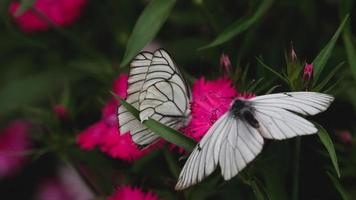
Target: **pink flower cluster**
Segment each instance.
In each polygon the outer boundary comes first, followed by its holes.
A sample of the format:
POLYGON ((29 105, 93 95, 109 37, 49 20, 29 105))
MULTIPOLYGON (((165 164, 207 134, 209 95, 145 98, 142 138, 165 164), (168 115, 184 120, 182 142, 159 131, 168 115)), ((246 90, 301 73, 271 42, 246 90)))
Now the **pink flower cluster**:
POLYGON ((124 186, 117 188, 117 190, 112 195, 107 198, 107 200, 157 200, 158 198, 158 196, 157 196, 151 192, 144 193, 140 188, 128 186, 124 186))
POLYGON ((8 127, 0 131, 0 177, 8 176, 13 174, 17 172, 22 166, 26 160, 25 151, 29 150, 30 146, 30 141, 28 135, 28 130, 30 125, 24 121, 16 121, 11 123, 8 127))
POLYGON ((45 30, 49 29, 50 25, 49 20, 53 25, 60 26, 65 26, 73 24, 80 15, 84 6, 87 4, 87 0, 36 0, 34 5, 32 9, 28 10, 20 16, 15 15, 18 10, 20 6, 19 2, 15 1, 10 4, 9 11, 15 21, 20 27, 23 31, 28 32, 32 32, 45 30))
MULTIPOLYGON (((101 119, 89 127, 79 134, 77 138, 77 142, 83 150, 90 150, 98 146, 104 152, 114 158, 119 158, 128 161, 132 161, 137 159, 149 152, 153 148, 148 148, 141 151, 137 147, 133 142, 130 134, 120 135, 118 128, 117 111, 119 105, 116 99, 111 99, 104 107, 102 110, 102 115, 101 119)), ((127 82, 128 78, 127 75, 120 75, 113 83, 113 92, 123 98, 126 98, 127 94, 127 82)))

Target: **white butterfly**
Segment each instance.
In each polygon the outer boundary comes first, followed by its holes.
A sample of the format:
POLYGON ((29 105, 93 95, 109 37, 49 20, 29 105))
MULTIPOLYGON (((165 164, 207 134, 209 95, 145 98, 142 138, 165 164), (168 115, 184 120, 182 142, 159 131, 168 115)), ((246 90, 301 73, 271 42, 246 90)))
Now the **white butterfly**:
POLYGON ((158 49, 154 53, 148 52, 142 52, 137 55, 130 64, 130 68, 126 101, 140 111, 139 116, 141 121, 137 120, 123 105, 118 108, 118 116, 121 134, 130 133, 134 142, 139 145, 146 146, 151 144, 158 140, 160 137, 141 123, 150 117, 172 128, 177 129, 183 126, 187 123, 190 112, 190 106, 189 102, 191 97, 190 91, 184 79, 177 66, 166 51, 162 49, 158 49))
POLYGON ((312 123, 296 114, 307 115, 313 115, 325 111, 334 99, 332 96, 326 94, 311 92, 288 92, 259 96, 249 99, 235 99, 232 103, 230 109, 217 120, 198 144, 190 155, 181 172, 176 185, 176 190, 184 189, 201 181, 215 170, 219 164, 224 179, 228 180, 236 175, 261 152, 264 142, 263 138, 280 140, 301 135, 306 135, 316 133, 317 129, 312 123))

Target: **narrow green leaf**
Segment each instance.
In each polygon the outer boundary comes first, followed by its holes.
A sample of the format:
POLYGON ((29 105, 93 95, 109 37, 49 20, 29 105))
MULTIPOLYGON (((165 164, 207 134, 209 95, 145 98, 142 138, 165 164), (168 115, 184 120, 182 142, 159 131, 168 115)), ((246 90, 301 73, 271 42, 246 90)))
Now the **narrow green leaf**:
MULTIPOLYGON (((178 131, 171 128, 165 125, 160 123, 153 119, 150 118, 142 123, 161 137, 169 142, 176 144, 176 145, 181 147, 188 151, 192 151, 196 144, 196 142, 192 139, 186 136, 178 131)), ((116 99, 120 101, 121 105, 122 105, 139 120, 139 111, 127 102, 116 95, 112 93, 116 99)))
POLYGON ((349 31, 344 31, 343 36, 343 40, 345 47, 348 59, 348 62, 352 73, 355 80, 356 80, 356 51, 355 47, 352 42, 351 37, 351 35, 349 31))
POLYGON ((288 84, 288 81, 284 76, 273 69, 265 64, 260 58, 256 57, 257 60, 261 65, 262 66, 270 71, 286 83, 288 84))
POLYGON ((241 78, 241 82, 244 83, 245 83, 247 79, 247 75, 249 70, 250 65, 248 65, 250 64, 246 65, 245 69, 243 71, 241 78))
POLYGON ((238 20, 223 31, 217 37, 217 38, 210 43, 200 48, 200 50, 209 48, 217 46, 230 40, 241 33, 247 30, 253 25, 257 22, 258 22, 271 6, 273 4, 274 0, 264 0, 259 6, 252 16, 248 18, 240 19, 238 20))
POLYGON ((324 93, 330 93, 338 84, 339 86, 339 84, 343 79, 344 81, 345 75, 341 76, 338 80, 335 80, 337 81, 328 88, 324 90, 321 91, 324 93))
POLYGON ((273 92, 276 88, 281 87, 281 85, 276 85, 272 87, 264 94, 269 94, 273 92))
POLYGON ((261 182, 255 177, 256 178, 252 178, 254 179, 248 181, 254 193, 257 200, 266 200, 270 199, 269 195, 267 191, 261 182))
POLYGON ((21 2, 20 7, 16 10, 15 15, 16 17, 21 15, 29 9, 32 8, 32 7, 36 1, 37 0, 21 0, 21 2))
POLYGON ((349 200, 348 194, 347 193, 343 187, 340 183, 338 179, 331 174, 330 172, 326 172, 329 177, 332 181, 335 187, 338 191, 342 199, 343 200, 349 200))
POLYGON ((171 172, 174 177, 174 178, 178 178, 179 177, 180 169, 178 166, 177 159, 174 158, 172 153, 167 149, 164 150, 164 155, 169 168, 171 172))
POLYGON ((322 90, 327 84, 336 73, 336 71, 337 73, 342 66, 343 66, 344 62, 341 62, 321 81, 321 83, 314 88, 313 91, 317 91, 317 92, 322 90))
POLYGON ((262 82, 264 78, 261 78, 256 81, 253 81, 249 86, 248 84, 247 91, 249 92, 254 91, 257 87, 258 86, 259 86, 261 82, 262 82))
POLYGON ((330 137, 327 132, 321 125, 317 124, 316 124, 319 130, 318 135, 325 148, 326 148, 329 154, 331 160, 336 172, 338 177, 340 177, 340 172, 338 163, 337 158, 337 157, 333 143, 330 137))
POLYGON ((170 13, 176 2, 176 0, 152 0, 146 7, 139 17, 134 27, 131 35, 128 40, 126 50, 123 59, 121 63, 121 67, 126 66, 135 55, 147 44, 154 38, 168 17, 170 13))
POLYGON ((349 17, 349 15, 346 15, 335 33, 330 40, 313 61, 314 73, 314 83, 316 83, 317 82, 319 77, 327 62, 331 55, 333 49, 349 17))

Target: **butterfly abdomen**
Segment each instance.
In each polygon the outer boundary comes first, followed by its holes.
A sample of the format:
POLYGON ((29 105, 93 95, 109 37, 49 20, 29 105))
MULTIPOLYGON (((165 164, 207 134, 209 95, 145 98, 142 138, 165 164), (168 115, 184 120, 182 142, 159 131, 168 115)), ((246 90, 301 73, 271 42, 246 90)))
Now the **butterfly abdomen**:
POLYGON ((260 127, 259 123, 255 117, 253 113, 253 110, 250 105, 250 102, 242 100, 236 99, 233 103, 230 109, 231 114, 236 118, 239 118, 246 121, 248 124, 257 129, 260 127))

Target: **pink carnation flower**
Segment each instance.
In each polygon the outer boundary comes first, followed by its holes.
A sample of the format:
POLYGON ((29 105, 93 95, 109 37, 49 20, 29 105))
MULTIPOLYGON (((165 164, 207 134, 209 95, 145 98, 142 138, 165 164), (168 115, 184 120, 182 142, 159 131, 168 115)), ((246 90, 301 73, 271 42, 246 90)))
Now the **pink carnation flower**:
POLYGON ((202 137, 207 131, 215 122, 218 118, 228 110, 232 101, 237 95, 236 91, 232 85, 232 81, 227 78, 221 78, 217 80, 211 81, 206 81, 203 77, 194 83, 192 91, 193 97, 191 105, 192 115, 192 119, 189 125, 182 130, 188 135, 199 141, 202 137))
POLYGON ((144 193, 140 188, 128 186, 124 186, 117 188, 117 190, 112 195, 107 198, 107 200, 157 200, 158 198, 159 197, 151 192, 144 193))
POLYGON ((23 165, 26 160, 24 153, 28 150, 30 146, 30 142, 27 133, 28 135, 29 124, 24 121, 16 121, 11 123, 8 127, 0 131, 0 177, 8 176, 18 171, 23 165))
POLYGON ((188 125, 181 130, 194 139, 198 141, 204 136, 209 129, 230 107, 233 99, 237 98, 241 98, 248 99, 254 97, 255 95, 251 93, 237 93, 235 89, 232 85, 232 81, 225 77, 224 77, 217 80, 207 81, 203 78, 199 79, 194 83, 192 91, 193 97, 191 105, 192 115, 192 119, 188 125))
POLYGON ((20 3, 15 1, 10 4, 9 11, 12 16, 23 31, 28 32, 32 32, 46 30, 50 27, 49 21, 57 26, 65 26, 73 24, 80 15, 84 6, 85 6, 88 0, 36 0, 33 8, 28 10, 20 16, 15 16, 16 11, 20 8, 20 3))
MULTIPOLYGON (((102 151, 106 153, 112 157, 122 159, 128 161, 132 161, 137 159, 141 157, 150 151, 153 147, 148 148, 143 150, 139 150, 132 140, 131 135, 129 134, 120 135, 118 126, 119 126, 117 118, 117 109, 119 105, 116 100, 112 99, 106 104, 102 110, 102 116, 100 120, 89 127, 79 134, 77 138, 77 142, 83 150, 90 150, 95 147, 99 147, 102 151)), ((127 85, 128 75, 120 75, 118 79, 114 80, 113 89, 115 93, 123 98, 125 98, 127 94, 127 85)))

